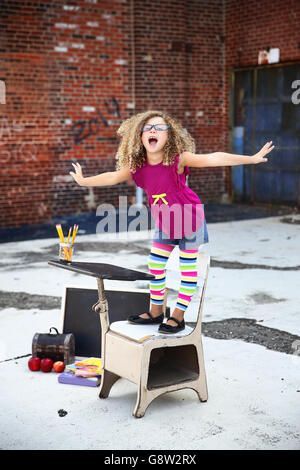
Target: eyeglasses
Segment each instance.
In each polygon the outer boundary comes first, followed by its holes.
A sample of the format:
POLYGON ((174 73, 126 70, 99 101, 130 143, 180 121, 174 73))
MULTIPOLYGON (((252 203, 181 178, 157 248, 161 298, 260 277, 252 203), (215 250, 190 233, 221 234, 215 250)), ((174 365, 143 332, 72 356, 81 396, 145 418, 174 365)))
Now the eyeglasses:
POLYGON ((154 127, 156 131, 166 131, 169 127, 169 125, 165 124, 156 124, 152 125, 148 124, 142 127, 142 132, 149 131, 154 127))

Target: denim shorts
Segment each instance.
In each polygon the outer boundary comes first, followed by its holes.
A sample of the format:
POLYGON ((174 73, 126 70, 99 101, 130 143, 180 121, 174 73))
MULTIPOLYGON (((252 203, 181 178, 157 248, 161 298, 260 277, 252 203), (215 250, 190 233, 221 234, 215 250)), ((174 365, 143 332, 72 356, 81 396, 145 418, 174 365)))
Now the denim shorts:
POLYGON ((168 235, 163 232, 156 226, 154 233, 153 241, 164 244, 178 245, 181 250, 197 249, 201 245, 209 242, 208 233, 205 218, 202 226, 195 232, 191 234, 180 239, 172 239, 168 238, 168 235))

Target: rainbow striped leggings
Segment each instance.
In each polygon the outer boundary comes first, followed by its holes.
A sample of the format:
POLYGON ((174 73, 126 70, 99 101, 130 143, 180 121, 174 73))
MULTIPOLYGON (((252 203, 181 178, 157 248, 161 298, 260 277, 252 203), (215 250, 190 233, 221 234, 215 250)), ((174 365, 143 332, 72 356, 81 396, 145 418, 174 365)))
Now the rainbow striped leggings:
MULTIPOLYGON (((152 303, 158 305, 163 304, 163 301, 166 284, 166 264, 171 253, 175 247, 175 245, 160 243, 153 241, 151 251, 148 258, 148 262, 149 272, 155 276, 155 279, 150 281, 150 299, 152 303)), ((181 274, 181 281, 177 301, 175 307, 184 311, 186 310, 197 287, 197 259, 198 249, 183 250, 179 248, 179 262, 181 274)))

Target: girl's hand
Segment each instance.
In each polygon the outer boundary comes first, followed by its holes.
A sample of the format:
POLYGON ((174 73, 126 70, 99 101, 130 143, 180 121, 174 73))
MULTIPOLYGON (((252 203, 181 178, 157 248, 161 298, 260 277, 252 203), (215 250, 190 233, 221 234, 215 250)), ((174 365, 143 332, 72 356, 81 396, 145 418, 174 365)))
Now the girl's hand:
POLYGON ((78 163, 74 164, 74 163, 71 164, 74 166, 75 172, 69 172, 69 173, 80 186, 82 186, 84 182, 84 178, 82 174, 82 170, 80 164, 78 163))
POLYGON ((268 142, 263 146, 259 152, 257 152, 253 157, 252 155, 253 163, 255 164, 265 162, 269 161, 267 160, 269 159, 263 157, 274 149, 274 145, 272 146, 271 147, 272 141, 269 142, 268 142))

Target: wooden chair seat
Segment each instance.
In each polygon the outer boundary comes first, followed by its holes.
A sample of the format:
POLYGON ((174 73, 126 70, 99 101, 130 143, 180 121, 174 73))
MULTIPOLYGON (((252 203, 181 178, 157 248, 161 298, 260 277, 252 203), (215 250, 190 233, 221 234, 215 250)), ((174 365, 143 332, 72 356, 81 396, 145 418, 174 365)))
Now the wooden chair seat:
MULTIPOLYGON (((135 325, 130 323, 126 321, 117 321, 110 324, 109 331, 120 335, 137 342, 142 342, 147 340, 154 336, 159 337, 159 336, 166 337, 170 337, 170 334, 166 334, 158 332, 159 324, 150 325, 152 324, 144 325, 135 325)), ((176 334, 172 334, 172 337, 180 337, 185 336, 193 332, 194 329, 186 325, 185 329, 181 331, 176 334)))

